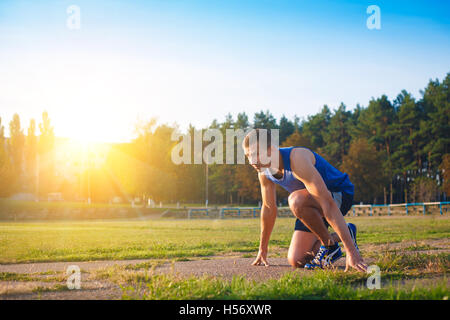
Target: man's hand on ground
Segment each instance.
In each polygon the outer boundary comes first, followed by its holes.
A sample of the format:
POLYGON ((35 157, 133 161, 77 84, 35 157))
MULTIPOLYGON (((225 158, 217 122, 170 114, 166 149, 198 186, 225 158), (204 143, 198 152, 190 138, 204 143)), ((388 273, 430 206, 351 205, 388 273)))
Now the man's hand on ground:
POLYGON ((259 250, 257 257, 252 264, 252 265, 257 266, 263 265, 265 266, 269 266, 268 262, 267 261, 267 250, 259 250))
POLYGON ((355 252, 351 254, 347 253, 346 258, 346 265, 345 272, 349 270, 349 266, 357 270, 362 272, 366 272, 367 270, 367 266, 365 262, 363 260, 361 256, 358 252, 355 252))

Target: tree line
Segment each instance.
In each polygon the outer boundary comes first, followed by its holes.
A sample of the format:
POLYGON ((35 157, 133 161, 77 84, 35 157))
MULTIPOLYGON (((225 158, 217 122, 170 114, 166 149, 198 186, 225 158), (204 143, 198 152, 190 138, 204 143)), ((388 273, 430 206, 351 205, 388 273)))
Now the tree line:
MULTIPOLYGON (((355 202, 386 204, 408 202, 444 201, 449 193, 450 157, 449 153, 450 137, 449 115, 450 111, 450 72, 443 81, 430 80, 418 100, 403 89, 392 102, 386 95, 371 99, 366 107, 358 105, 350 111, 344 103, 332 110, 326 104, 319 113, 301 119, 297 117, 290 119, 283 115, 278 121, 268 110, 255 113, 251 119, 245 112, 234 115, 228 114, 222 122, 215 120, 206 128, 189 127, 186 133, 193 135, 196 130, 219 129, 225 134, 226 129, 245 129, 252 128, 279 129, 280 146, 301 146, 309 148, 320 154, 334 166, 348 174, 355 185, 355 202)), ((20 125, 20 118, 16 113, 9 124, 9 138, 5 138, 5 129, 0 118, 0 198, 19 192, 39 192, 41 197, 50 192, 62 192, 67 200, 91 197, 93 201, 105 202, 118 195, 128 199, 138 196, 164 202, 204 203, 207 195, 210 203, 225 204, 257 204, 260 199, 259 185, 256 172, 250 165, 204 164, 174 164, 171 160, 171 150, 179 142, 171 140, 172 132, 179 129, 176 125, 160 124, 154 119, 136 126, 137 137, 129 143, 114 144, 111 148, 104 163, 97 167, 86 167, 74 186, 60 177, 56 177, 53 151, 55 138, 48 114, 44 112, 38 129, 34 120, 30 121, 26 135, 20 125), (36 156, 39 160, 38 170, 36 166, 36 156)), ((286 203, 287 193, 279 187, 277 193, 280 201, 286 203)))
POLYGON ((25 135, 21 124, 19 114, 14 114, 12 119, 9 123, 9 139, 5 135, 5 127, 0 116, 0 197, 6 197, 16 192, 25 192, 36 193, 39 188, 35 177, 40 176, 39 184, 42 193, 51 191, 53 187, 51 183, 54 179, 54 147, 55 137, 53 128, 51 125, 49 116, 47 112, 43 112, 41 122, 37 125, 35 119, 31 119, 25 135))

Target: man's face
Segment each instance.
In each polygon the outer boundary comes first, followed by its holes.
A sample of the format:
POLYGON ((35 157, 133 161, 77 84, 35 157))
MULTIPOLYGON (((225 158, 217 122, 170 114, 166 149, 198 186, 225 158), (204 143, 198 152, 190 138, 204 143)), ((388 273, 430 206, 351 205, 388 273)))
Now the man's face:
MULTIPOLYGON (((250 165, 258 171, 260 171, 265 168, 269 168, 271 166, 271 162, 265 163, 261 162, 261 158, 259 153, 257 150, 256 144, 253 145, 250 145, 248 148, 244 148, 246 157, 250 160, 249 161, 250 165)), ((267 156, 270 157, 272 152, 271 148, 267 148, 267 156)))

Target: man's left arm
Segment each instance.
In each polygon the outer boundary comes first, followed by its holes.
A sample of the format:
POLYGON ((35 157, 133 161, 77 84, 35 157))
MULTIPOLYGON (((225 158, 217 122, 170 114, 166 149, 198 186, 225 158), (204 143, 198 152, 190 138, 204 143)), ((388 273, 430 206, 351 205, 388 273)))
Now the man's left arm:
POLYGON ((316 201, 318 202, 322 209, 325 218, 336 232, 341 240, 347 252, 347 261, 346 270, 350 266, 360 271, 366 272, 367 267, 356 248, 351 238, 347 225, 341 212, 333 199, 320 174, 313 164, 310 156, 303 150, 295 150, 296 152, 292 155, 291 162, 291 168, 295 176, 303 182, 307 190, 316 201))

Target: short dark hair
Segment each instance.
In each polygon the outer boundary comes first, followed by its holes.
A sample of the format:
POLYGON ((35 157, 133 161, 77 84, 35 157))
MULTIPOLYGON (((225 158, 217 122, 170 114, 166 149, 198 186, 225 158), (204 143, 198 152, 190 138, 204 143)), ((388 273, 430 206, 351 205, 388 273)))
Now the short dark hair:
POLYGON ((271 130, 269 129, 262 129, 258 128, 256 129, 252 129, 244 138, 243 143, 245 148, 249 148, 250 141, 250 137, 256 135, 256 142, 259 147, 260 137, 265 135, 267 140, 267 148, 271 148, 271 130))

